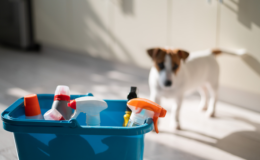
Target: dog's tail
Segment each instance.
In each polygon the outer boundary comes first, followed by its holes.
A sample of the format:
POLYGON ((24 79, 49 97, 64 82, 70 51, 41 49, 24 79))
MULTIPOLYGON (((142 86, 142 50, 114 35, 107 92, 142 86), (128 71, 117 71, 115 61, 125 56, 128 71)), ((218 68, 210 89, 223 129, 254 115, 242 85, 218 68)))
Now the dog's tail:
POLYGON ((212 54, 217 55, 223 54, 223 53, 231 55, 241 56, 247 53, 246 49, 229 49, 223 48, 220 48, 216 49, 212 49, 212 54))
POLYGON ((237 56, 239 56, 249 67, 250 68, 257 74, 260 76, 260 62, 252 55, 248 53, 249 52, 245 50, 247 49, 225 49, 221 48, 223 49, 213 49, 211 50, 212 54, 217 55, 221 54, 221 53, 237 56))

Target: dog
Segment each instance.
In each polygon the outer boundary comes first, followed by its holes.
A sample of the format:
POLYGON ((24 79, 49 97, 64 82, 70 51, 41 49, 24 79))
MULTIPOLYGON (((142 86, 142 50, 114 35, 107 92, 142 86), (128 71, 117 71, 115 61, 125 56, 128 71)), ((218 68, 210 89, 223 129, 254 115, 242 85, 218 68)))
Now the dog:
POLYGON ((191 54, 184 50, 180 49, 158 48, 153 48, 147 50, 148 55, 152 58, 154 64, 150 71, 149 78, 150 96, 150 100, 160 104, 161 97, 171 98, 175 98, 177 103, 175 113, 173 111, 171 116, 173 122, 175 119, 176 129, 181 129, 179 118, 180 109, 181 107, 184 95, 192 92, 198 90, 201 96, 200 109, 205 110, 208 117, 214 117, 216 108, 217 94, 219 83, 219 65, 215 57, 223 52, 232 54, 237 55, 242 54, 243 50, 236 51, 228 50, 212 49, 201 51, 195 52, 191 54))

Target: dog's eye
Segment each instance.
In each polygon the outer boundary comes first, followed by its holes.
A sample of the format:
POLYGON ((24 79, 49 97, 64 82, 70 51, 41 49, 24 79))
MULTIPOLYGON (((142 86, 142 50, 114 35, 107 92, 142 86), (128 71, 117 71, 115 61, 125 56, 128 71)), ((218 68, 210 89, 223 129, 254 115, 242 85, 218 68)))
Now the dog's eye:
POLYGON ((176 65, 175 63, 172 69, 175 71, 178 67, 177 63, 176 65))
POLYGON ((164 63, 162 62, 157 64, 159 65, 158 66, 161 70, 165 68, 164 63))

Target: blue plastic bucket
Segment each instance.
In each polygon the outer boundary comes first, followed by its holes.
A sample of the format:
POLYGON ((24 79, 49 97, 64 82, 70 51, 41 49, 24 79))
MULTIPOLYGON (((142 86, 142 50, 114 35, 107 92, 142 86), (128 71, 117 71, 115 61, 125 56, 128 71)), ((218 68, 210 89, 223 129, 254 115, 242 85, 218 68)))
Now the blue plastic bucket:
MULTIPOLYGON (((140 126, 128 128, 126 127, 122 127, 123 121, 123 116, 125 112, 126 104, 127 100, 104 100, 108 103, 108 108, 100 113, 101 122, 101 126, 85 126, 86 117, 85 114, 81 113, 76 120, 64 121, 56 121, 34 120, 25 119, 24 104, 23 105, 24 99, 20 98, 3 112, 1 116, 3 121, 3 128, 8 131, 13 132, 17 150, 18 156, 20 160, 102 160, 143 160, 144 142, 144 134, 150 132, 153 128, 152 122, 140 126)), ((42 114, 51 108, 53 102, 54 96, 53 94, 37 94, 40 105, 42 114)), ((71 100, 80 97, 87 95, 72 95, 71 100)))

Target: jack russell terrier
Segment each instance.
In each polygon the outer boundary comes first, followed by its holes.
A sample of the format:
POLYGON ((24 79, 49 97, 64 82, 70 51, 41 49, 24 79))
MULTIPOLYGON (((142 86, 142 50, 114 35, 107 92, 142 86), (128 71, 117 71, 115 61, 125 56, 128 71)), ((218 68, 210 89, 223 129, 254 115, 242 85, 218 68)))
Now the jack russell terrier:
POLYGON ((147 50, 147 52, 152 59, 154 64, 150 71, 149 79, 150 95, 150 100, 160 104, 160 98, 162 97, 171 98, 175 97, 177 105, 175 112, 175 115, 173 111, 171 116, 176 123, 176 129, 181 129, 179 119, 179 115, 184 95, 191 92, 198 90, 201 96, 200 109, 207 110, 207 116, 214 117, 217 97, 218 84, 219 78, 219 66, 216 60, 215 56, 223 52, 235 55, 239 55, 243 54, 244 50, 239 50, 235 51, 229 50, 219 50, 217 49, 194 52, 190 54, 186 51, 178 49, 154 48, 147 50))

